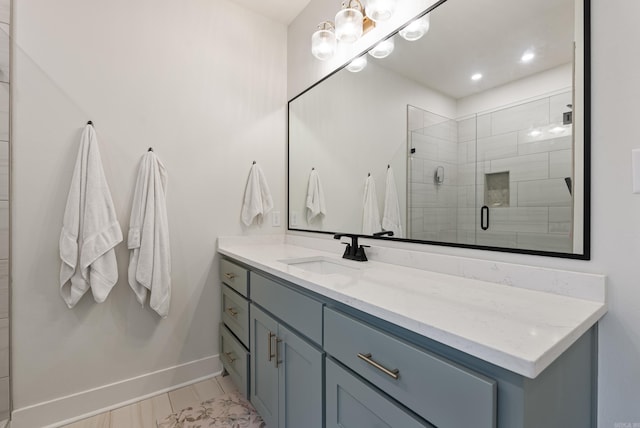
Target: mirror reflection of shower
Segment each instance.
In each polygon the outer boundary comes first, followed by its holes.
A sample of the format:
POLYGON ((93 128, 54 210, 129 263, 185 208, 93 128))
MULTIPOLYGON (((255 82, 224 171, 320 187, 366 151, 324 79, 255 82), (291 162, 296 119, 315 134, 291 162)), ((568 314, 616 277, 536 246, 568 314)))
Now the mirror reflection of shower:
POLYGON ((567 91, 456 119, 448 118, 414 106, 408 106, 408 135, 409 153, 407 225, 410 238, 431 241, 507 247, 547 251, 571 252, 573 248, 572 236, 573 228, 573 125, 571 92, 567 91), (482 207, 487 207, 491 222, 481 227, 482 207))

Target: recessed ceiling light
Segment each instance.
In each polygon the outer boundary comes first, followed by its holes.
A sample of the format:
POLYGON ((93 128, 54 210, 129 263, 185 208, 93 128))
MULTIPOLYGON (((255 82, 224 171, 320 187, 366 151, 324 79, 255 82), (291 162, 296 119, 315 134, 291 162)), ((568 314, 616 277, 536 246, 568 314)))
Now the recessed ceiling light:
POLYGON ((476 73, 472 75, 471 78, 473 81, 477 81, 481 79, 484 76, 480 73, 476 73))
POLYGON ((521 60, 522 62, 526 63, 531 61, 535 58, 535 54, 531 51, 527 51, 522 55, 521 60))

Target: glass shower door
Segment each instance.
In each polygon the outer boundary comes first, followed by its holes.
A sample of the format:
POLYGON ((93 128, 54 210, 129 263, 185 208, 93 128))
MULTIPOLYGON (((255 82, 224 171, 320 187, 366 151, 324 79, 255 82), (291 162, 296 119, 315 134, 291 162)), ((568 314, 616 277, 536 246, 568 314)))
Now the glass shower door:
POLYGON ((571 92, 569 91, 477 115, 476 126, 476 244, 481 245, 544 251, 572 252, 572 226, 573 144, 571 114, 571 92))

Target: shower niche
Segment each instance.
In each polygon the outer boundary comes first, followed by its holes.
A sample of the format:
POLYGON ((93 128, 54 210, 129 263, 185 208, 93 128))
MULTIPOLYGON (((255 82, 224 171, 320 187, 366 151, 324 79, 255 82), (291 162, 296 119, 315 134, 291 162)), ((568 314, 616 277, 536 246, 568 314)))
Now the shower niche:
POLYGON ((484 205, 490 208, 507 207, 509 206, 510 195, 509 188, 510 190, 509 171, 504 172, 486 173, 484 177, 485 182, 484 205))
POLYGON ((568 90, 479 113, 469 114, 460 118, 449 118, 415 106, 407 105, 408 141, 407 231, 410 239, 438 242, 556 252, 574 252, 574 200, 570 184, 574 175, 573 125, 565 120, 572 103, 572 92, 568 90))

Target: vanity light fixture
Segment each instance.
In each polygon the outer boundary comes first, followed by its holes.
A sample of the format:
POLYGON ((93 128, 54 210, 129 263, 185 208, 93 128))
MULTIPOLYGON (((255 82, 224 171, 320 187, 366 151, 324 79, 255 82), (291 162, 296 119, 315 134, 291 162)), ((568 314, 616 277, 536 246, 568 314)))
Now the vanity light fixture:
POLYGON ((397 0, 368 0, 371 11, 364 7, 360 0, 342 0, 341 9, 335 16, 335 24, 329 21, 325 21, 318 26, 318 30, 312 35, 312 52, 315 57, 321 60, 329 59, 335 53, 336 47, 334 43, 338 41, 344 43, 354 43, 364 34, 375 27, 375 21, 369 17, 374 15, 376 20, 381 21, 391 16, 395 7, 397 0), (331 35, 325 33, 325 31, 333 33, 331 35))
POLYGON ((475 81, 479 81, 484 76, 480 73, 476 73, 471 76, 471 80, 475 81))
POLYGON ((391 18, 391 17, 395 11, 397 0, 366 0, 365 7, 366 16, 372 20, 376 22, 386 21, 391 18))
POLYGON ((334 54, 336 50, 337 44, 334 24, 328 21, 325 21, 318 25, 318 30, 312 34, 312 53, 318 60, 325 60, 331 58, 334 54))
POLYGON ((351 72, 356 73, 362 71, 367 65, 367 60, 366 55, 363 55, 351 61, 346 67, 347 70, 351 72))
POLYGON ((535 129, 531 131, 527 134, 531 137, 538 137, 543 134, 542 133, 540 130, 536 129, 535 129))
POLYGON ((363 24, 364 20, 363 11, 364 9, 359 0, 345 0, 342 4, 342 9, 335 15, 335 26, 336 36, 339 41, 346 43, 353 43, 361 37, 363 33, 363 24))
POLYGON ((530 62, 531 61, 535 58, 535 54, 534 52, 529 50, 529 51, 524 52, 522 56, 521 57, 521 62, 526 63, 530 62))
POLYGON ((413 21, 406 27, 399 31, 400 36, 409 41, 415 41, 421 38, 429 31, 430 25, 430 15, 428 14, 424 16, 413 21))
POLYGON ((394 43, 393 37, 382 41, 372 48, 368 53, 375 58, 381 59, 387 57, 393 52, 395 44, 394 43))
POLYGON ((561 126, 555 126, 549 130, 550 133, 555 134, 559 134, 564 132, 565 130, 565 128, 561 126))

